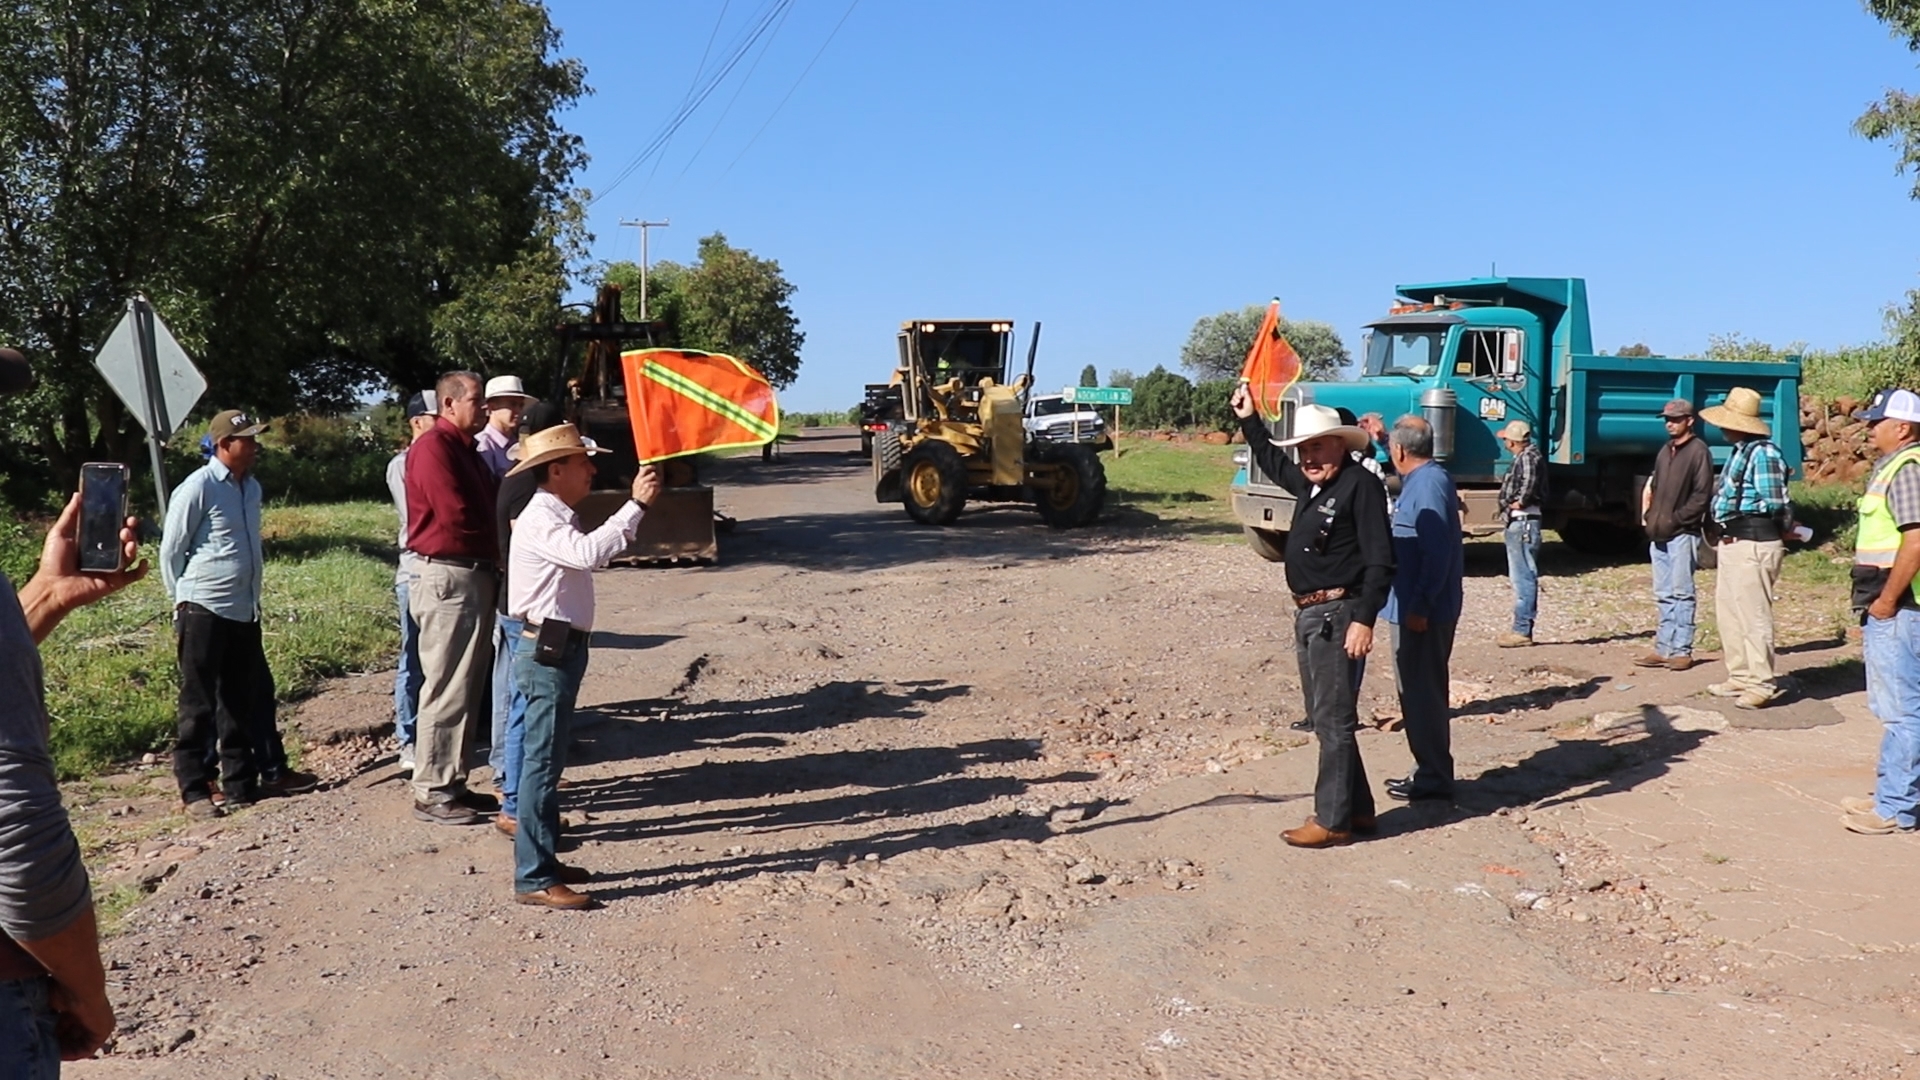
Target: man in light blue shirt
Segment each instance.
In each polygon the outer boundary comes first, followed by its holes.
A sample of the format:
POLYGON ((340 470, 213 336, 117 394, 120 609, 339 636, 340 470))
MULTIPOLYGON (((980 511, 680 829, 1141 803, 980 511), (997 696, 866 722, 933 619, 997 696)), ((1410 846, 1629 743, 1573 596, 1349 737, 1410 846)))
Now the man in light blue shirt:
POLYGON ((1464 555, 1457 490, 1449 474, 1433 461, 1433 432, 1426 420, 1411 415, 1400 418, 1392 428, 1390 448, 1394 468, 1403 484, 1391 518, 1396 567, 1390 595, 1382 616, 1393 628, 1394 660, 1405 731, 1416 765, 1410 776, 1385 781, 1386 794, 1401 801, 1451 798, 1455 776, 1450 749, 1450 657, 1463 604, 1464 555))
POLYGON ((181 483, 170 500, 158 558, 173 608, 180 679, 174 773, 189 815, 216 817, 224 806, 249 803, 262 796, 310 790, 318 779, 289 770, 271 713, 258 707, 262 693, 271 693, 261 634, 260 603, 264 562, 261 537, 261 489, 250 473, 257 455, 256 436, 266 428, 238 409, 217 414, 210 426, 215 456, 181 483), (218 785, 211 771, 216 744, 218 751, 218 785))

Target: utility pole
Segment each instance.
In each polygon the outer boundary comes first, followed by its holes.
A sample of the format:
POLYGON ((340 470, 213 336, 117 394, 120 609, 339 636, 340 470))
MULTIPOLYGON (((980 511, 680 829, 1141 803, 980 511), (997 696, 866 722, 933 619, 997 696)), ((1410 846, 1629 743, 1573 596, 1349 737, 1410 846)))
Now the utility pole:
POLYGON ((670 227, 670 220, 652 222, 643 220, 623 221, 618 222, 621 227, 635 227, 640 230, 642 242, 641 277, 641 293, 639 309, 639 319, 643 322, 647 321, 648 238, 650 227, 670 227))

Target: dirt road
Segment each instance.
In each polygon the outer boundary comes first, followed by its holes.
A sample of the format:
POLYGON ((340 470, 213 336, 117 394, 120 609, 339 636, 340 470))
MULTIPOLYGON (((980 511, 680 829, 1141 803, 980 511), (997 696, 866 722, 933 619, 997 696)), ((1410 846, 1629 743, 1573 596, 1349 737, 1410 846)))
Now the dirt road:
MULTIPOLYGON (((79 1077, 562 1076, 639 1077, 1901 1076, 1920 1068, 1916 838, 1845 835, 1832 801, 1870 785, 1877 734, 1843 668, 1795 706, 1748 715, 1700 694, 1720 666, 1649 676, 1628 666, 1652 611, 1622 626, 1620 591, 1556 578, 1545 584, 1544 646, 1516 654, 1490 648, 1509 601, 1494 547, 1475 546, 1456 664, 1458 806, 1384 807, 1381 838, 1328 853, 1287 850, 1276 835, 1309 813, 1313 755, 1285 724, 1300 715, 1278 570, 1240 547, 1111 528, 1052 534, 1023 510, 969 511, 953 529, 924 529, 872 501, 851 441, 809 440, 770 468, 744 462, 722 481, 720 505, 741 520, 714 569, 607 571, 566 802, 601 911, 558 915, 511 904, 510 844, 492 832, 414 822, 390 754, 351 737, 312 756, 344 779, 333 789, 193 828, 156 813, 150 774, 132 773, 75 793, 84 826, 136 837, 94 859, 97 881, 158 883, 107 946, 124 1030, 110 1056, 72 1069, 79 1077)), ((338 685, 300 713, 308 737, 376 730, 388 720, 387 673, 338 685)), ((1367 731, 1361 743, 1374 784, 1407 771, 1401 736, 1367 731)), ((1793 665, 1825 669, 1849 650, 1833 642, 1790 653, 1793 665)), ((1391 680, 1374 664, 1368 711, 1391 712, 1391 680)))

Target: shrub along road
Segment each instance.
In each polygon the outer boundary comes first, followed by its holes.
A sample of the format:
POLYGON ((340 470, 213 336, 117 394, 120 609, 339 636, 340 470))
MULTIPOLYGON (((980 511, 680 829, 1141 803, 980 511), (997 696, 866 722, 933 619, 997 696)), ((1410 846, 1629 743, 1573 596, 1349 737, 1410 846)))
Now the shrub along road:
MULTIPOLYGON (((1276 835, 1308 814, 1314 755, 1284 724, 1300 715, 1278 570, 1241 547, 1150 528, 1149 507, 1084 532, 1048 532, 1028 510, 971 510, 950 530, 923 529, 869 499, 864 463, 836 443, 801 441, 776 464, 727 463, 721 507, 741 518, 717 568, 600 574, 601 615, 566 795, 576 851, 605 909, 565 915, 511 905, 510 846, 490 829, 440 829, 412 821, 391 755, 354 736, 386 722, 385 675, 336 684, 300 712, 308 736, 346 735, 311 758, 344 780, 331 790, 191 828, 157 813, 138 771, 75 792, 91 829, 119 835, 94 855, 95 876, 131 907, 107 948, 125 1031, 109 1058, 75 1067, 75 1076, 510 1076, 540 1065, 579 1076, 1559 1076, 1894 1075, 1912 1063, 1920 865, 1912 838, 1845 835, 1834 802, 1869 785, 1877 730, 1861 707, 1854 647, 1832 641, 1834 587, 1807 585, 1795 599, 1789 664, 1810 671, 1811 698, 1765 713, 1740 713, 1701 695, 1720 667, 1650 675, 1629 666, 1652 620, 1644 567, 1559 568, 1544 586, 1542 647, 1492 650, 1508 601, 1492 546, 1475 545, 1455 675, 1459 806, 1386 807, 1379 839, 1324 853, 1287 850, 1276 835)), ((1361 742, 1375 783, 1408 767, 1401 736, 1368 731, 1361 742)), ((1387 665, 1372 665, 1368 711, 1392 711, 1387 665)))

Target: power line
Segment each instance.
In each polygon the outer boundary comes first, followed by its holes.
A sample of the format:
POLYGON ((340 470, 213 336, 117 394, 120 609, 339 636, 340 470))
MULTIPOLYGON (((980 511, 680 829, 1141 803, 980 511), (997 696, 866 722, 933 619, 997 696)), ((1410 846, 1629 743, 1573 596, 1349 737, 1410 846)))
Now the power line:
POLYGON ((784 107, 824 53, 858 5, 861 0, 851 0, 848 7, 823 43, 769 116, 723 173, 722 178, 743 158, 784 107))
POLYGON ((715 136, 755 73, 758 67, 770 50, 773 39, 777 34, 779 28, 775 27, 775 33, 767 38, 767 44, 763 46, 732 94, 715 123, 694 153, 676 176, 674 181, 676 185, 686 174, 715 136))
POLYGON ((660 152, 678 129, 727 77, 745 56, 776 24, 781 16, 791 7, 793 0, 772 0, 754 20, 737 46, 733 47, 709 79, 675 111, 663 127, 626 166, 622 168, 605 188, 594 194, 587 205, 592 206, 612 192, 653 155, 660 152))
MULTIPOLYGON (((683 105, 690 99, 711 54, 713 46, 730 6, 730 0, 723 0, 715 22, 682 101, 683 105)), ((656 175, 665 156, 664 152, 655 157, 654 164, 647 181, 650 184, 656 175)), ((747 78, 751 77, 750 69, 747 78)))

